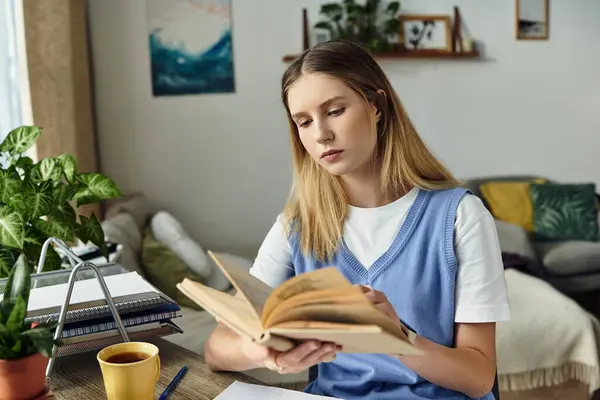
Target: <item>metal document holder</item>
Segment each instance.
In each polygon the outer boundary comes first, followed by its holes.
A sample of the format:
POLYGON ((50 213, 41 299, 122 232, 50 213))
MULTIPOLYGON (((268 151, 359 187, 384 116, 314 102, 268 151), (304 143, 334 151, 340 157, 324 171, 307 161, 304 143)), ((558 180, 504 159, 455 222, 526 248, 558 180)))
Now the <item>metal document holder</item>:
MULTIPOLYGON (((57 327, 54 336, 55 341, 61 337, 75 281, 77 280, 77 273, 88 268, 93 274, 98 281, 105 297, 108 306, 115 320, 116 324, 124 342, 129 342, 129 338, 104 279, 104 278, 98 267, 92 263, 81 260, 60 238, 51 237, 44 243, 37 268, 37 274, 41 274, 49 246, 53 244, 62 250, 68 258, 72 268, 69 275, 68 284, 65 298, 59 315, 57 327)), ((46 371, 46 379, 49 380, 53 367, 56 356, 57 346, 54 344, 46 371)), ((38 282, 36 281, 32 283, 36 287, 38 282)))

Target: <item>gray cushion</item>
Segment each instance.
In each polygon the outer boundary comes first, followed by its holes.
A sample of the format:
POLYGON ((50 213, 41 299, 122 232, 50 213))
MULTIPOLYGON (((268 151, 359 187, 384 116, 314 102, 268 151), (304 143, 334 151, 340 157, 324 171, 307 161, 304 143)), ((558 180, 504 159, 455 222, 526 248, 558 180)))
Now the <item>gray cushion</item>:
POLYGON ((600 242, 580 241, 562 241, 560 242, 541 242, 536 245, 539 255, 548 271, 554 275, 561 275, 565 276, 600 272, 600 242))
POLYGON ((523 227, 495 219, 495 222, 498 235, 499 244, 502 252, 515 254, 526 260, 525 267, 528 273, 541 278, 545 278, 547 273, 538 256, 530 234, 523 227))
POLYGON ((101 221, 101 224, 107 241, 123 245, 121 257, 116 261, 129 270, 138 272, 140 275, 145 276, 139 261, 139 253, 141 249, 142 242, 141 235, 135 220, 129 213, 120 213, 108 220, 101 221))
POLYGON ((523 227, 509 223, 496 219, 495 223, 498 235, 499 244, 502 252, 517 254, 525 258, 536 260, 537 258, 535 250, 532 243, 530 235, 523 227))

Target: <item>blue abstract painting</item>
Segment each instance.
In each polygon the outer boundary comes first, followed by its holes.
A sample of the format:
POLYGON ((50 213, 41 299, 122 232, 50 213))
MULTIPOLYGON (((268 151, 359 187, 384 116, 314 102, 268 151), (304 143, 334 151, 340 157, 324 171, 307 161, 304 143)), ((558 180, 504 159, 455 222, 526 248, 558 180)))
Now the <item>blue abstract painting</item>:
POLYGON ((235 93, 235 80, 232 39, 231 0, 147 0, 147 18, 150 53, 152 88, 154 96, 217 93, 235 93))

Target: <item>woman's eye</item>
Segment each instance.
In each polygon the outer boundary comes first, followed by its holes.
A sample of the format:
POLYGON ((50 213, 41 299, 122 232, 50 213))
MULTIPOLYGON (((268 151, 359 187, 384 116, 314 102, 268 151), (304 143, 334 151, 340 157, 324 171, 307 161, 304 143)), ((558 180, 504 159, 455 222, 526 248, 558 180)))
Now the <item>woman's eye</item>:
POLYGON ((334 116, 341 115, 344 111, 346 109, 342 108, 338 108, 338 109, 331 110, 329 114, 334 116))
POLYGON ((299 127, 306 127, 313 121, 311 120, 303 120, 305 121, 301 121, 298 123, 299 127))

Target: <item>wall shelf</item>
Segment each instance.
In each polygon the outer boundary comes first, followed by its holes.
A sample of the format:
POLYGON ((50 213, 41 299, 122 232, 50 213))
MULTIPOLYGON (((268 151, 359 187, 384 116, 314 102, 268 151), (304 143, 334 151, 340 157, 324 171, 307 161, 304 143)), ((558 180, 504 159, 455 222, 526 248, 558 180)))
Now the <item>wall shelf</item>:
MULTIPOLYGON (((375 59, 450 59, 477 59, 480 55, 477 51, 465 52, 455 52, 440 50, 409 50, 405 51, 375 54, 375 59)), ((284 62, 292 62, 299 54, 294 55, 286 55, 282 58, 284 62)))

